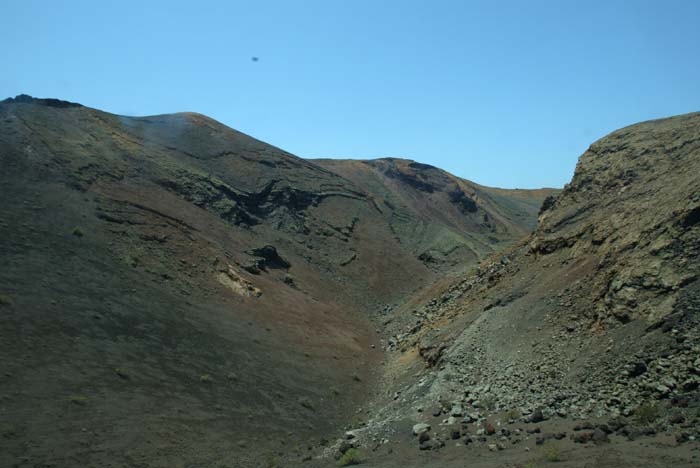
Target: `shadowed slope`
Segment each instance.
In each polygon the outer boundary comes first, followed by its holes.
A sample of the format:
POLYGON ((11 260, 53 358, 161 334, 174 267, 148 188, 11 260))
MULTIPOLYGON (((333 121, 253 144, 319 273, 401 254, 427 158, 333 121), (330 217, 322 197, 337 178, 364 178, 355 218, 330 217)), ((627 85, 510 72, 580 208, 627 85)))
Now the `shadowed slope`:
POLYGON ((388 158, 372 160, 337 160, 333 159, 313 160, 318 164, 337 173, 350 180, 372 196, 385 215, 387 222, 398 242, 415 251, 424 263, 443 274, 453 269, 462 270, 483 259, 534 229, 537 214, 545 197, 559 193, 553 189, 527 190, 509 190, 488 188, 454 176, 435 167, 403 159, 388 158))

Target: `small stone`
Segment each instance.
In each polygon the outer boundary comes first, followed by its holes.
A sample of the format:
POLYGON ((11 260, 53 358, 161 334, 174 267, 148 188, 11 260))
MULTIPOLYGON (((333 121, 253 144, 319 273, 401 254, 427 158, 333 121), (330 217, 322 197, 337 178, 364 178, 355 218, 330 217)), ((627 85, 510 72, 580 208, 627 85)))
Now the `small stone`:
POLYGON ((617 432, 619 430, 623 427, 627 425, 627 420, 624 420, 626 419, 620 417, 616 417, 609 420, 608 419, 607 425, 613 432, 617 432))
POLYGON ((596 427, 601 430, 606 434, 610 434, 614 431, 606 424, 598 424, 596 427))
POLYGON ((529 419, 530 419, 530 422, 534 423, 538 423, 544 421, 544 417, 543 412, 541 408, 536 408, 533 412, 529 419))
POLYGON ((587 421, 578 424, 574 426, 574 431, 590 430, 594 430, 594 425, 587 421))
POLYGON ((465 419, 469 418, 469 422, 474 422, 478 421, 479 417, 479 413, 473 412, 466 414, 466 415, 465 419))
POLYGON ((429 424, 423 423, 418 423, 413 426, 413 434, 415 435, 419 435, 425 432, 426 432, 430 431, 431 427, 429 424))
POLYGON ((592 437, 592 441, 597 444, 600 444, 605 443, 609 441, 608 436, 604 431, 599 428, 598 428, 594 430, 592 437))
POLYGON ((626 426, 621 429, 619 433, 622 435, 626 436, 628 440, 632 441, 639 437, 642 433, 641 431, 638 427, 630 426, 626 426))
POLYGON ((354 447, 354 443, 346 441, 343 441, 340 445, 338 451, 339 449, 340 454, 344 454, 349 450, 356 447, 354 447))
POLYGON ((487 435, 491 435, 495 434, 496 430, 495 426, 492 420, 488 419, 490 420, 487 420, 484 426, 484 429, 487 435))
POLYGON ((463 416, 464 412, 463 407, 459 404, 454 404, 450 412, 450 415, 457 418, 463 416))
POLYGON ((593 438, 594 436, 594 432, 592 431, 583 431, 578 433, 577 433, 572 436, 574 442, 577 443, 586 443, 590 442, 593 438))
POLYGON ((643 361, 639 361, 632 364, 631 364, 627 370, 629 376, 632 377, 636 377, 641 375, 647 371, 647 367, 645 363, 643 361))

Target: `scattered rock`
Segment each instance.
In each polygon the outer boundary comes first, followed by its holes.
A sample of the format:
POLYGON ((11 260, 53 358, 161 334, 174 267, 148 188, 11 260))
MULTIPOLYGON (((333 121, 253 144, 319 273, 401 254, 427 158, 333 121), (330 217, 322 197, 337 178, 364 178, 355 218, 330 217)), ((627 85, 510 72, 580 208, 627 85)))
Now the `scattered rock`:
POLYGON ((541 408, 536 408, 530 416, 529 421, 533 423, 538 423, 544 421, 545 419, 543 412, 541 408))
POLYGON ((253 249, 248 253, 255 257, 260 257, 261 259, 256 262, 255 265, 258 269, 265 270, 268 268, 277 269, 288 269, 292 266, 288 261, 281 257, 276 248, 271 245, 266 245, 262 247, 253 249))
POLYGON ((485 422, 484 429, 486 434, 488 435, 492 435, 496 433, 496 428, 494 422, 490 419, 489 419, 485 422))
POLYGON ((346 453, 349 449, 355 448, 355 444, 352 442, 347 441, 343 441, 340 445, 338 449, 341 455, 346 453))
POLYGON ((413 434, 415 435, 419 435, 426 432, 430 431, 431 427, 429 424, 425 423, 418 423, 413 426, 413 434))
POLYGON ((594 432, 592 431, 583 431, 572 435, 572 440, 576 443, 587 443, 592 441, 594 436, 594 432))
POLYGON ((647 371, 647 366, 645 365, 647 364, 642 361, 638 361, 630 365, 627 371, 629 376, 632 377, 637 377, 643 374, 647 371))
POLYGON ((591 430, 592 430, 596 427, 590 422, 586 421, 578 424, 574 426, 574 431, 591 430))
POLYGON ((600 444, 609 442, 608 436, 607 433, 599 428, 597 428, 593 431, 592 440, 595 444, 600 444))

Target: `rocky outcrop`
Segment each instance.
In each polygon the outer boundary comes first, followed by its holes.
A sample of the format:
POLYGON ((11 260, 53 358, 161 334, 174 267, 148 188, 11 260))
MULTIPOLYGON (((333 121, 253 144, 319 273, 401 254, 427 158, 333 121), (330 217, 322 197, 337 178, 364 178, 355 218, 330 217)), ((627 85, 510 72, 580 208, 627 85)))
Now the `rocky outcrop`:
POLYGON ((644 123, 617 131, 593 144, 581 157, 572 181, 557 199, 555 209, 543 210, 538 228, 531 242, 532 251, 547 255, 562 249, 572 249, 574 255, 594 255, 601 259, 593 294, 604 299, 597 303, 596 313, 602 322, 611 319, 627 322, 635 318, 658 320, 671 313, 674 293, 697 278, 698 273, 688 259, 697 257, 699 242, 693 229, 700 204, 700 193, 693 170, 700 162, 700 139, 698 132, 700 120, 697 113, 674 118, 644 123))
POLYGON ((36 98, 25 94, 21 94, 13 98, 8 98, 0 102, 0 104, 4 103, 9 104, 35 104, 44 106, 61 108, 78 107, 82 107, 82 104, 51 98, 36 98))

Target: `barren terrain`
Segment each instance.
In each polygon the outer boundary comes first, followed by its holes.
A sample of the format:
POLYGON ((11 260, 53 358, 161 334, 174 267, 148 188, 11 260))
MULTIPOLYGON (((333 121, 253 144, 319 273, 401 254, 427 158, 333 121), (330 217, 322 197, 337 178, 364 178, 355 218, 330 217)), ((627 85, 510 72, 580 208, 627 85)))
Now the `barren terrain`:
POLYGON ((404 159, 348 160, 304 160, 194 113, 127 118, 59 100, 20 96, 0 102, 0 356, 0 465, 18 467, 108 466, 161 467, 330 467, 356 460, 369 467, 419 466, 540 467, 698 466, 700 412, 700 114, 690 114, 626 127, 594 143, 580 158, 573 180, 562 190, 508 190, 484 187, 431 166, 404 159))

